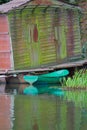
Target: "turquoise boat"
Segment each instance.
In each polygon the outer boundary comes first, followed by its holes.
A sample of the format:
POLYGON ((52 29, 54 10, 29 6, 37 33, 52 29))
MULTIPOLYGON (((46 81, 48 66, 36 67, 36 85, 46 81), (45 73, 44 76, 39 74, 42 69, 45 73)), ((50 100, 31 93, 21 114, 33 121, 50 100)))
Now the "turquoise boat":
POLYGON ((68 75, 69 73, 70 72, 66 69, 62 69, 64 70, 60 70, 52 72, 45 74, 39 75, 38 78, 38 82, 44 82, 51 83, 55 83, 53 84, 60 82, 62 78, 68 75))
POLYGON ((26 75, 23 77, 26 82, 31 83, 32 81, 33 83, 36 82, 36 83, 59 83, 60 81, 63 77, 67 76, 69 74, 69 71, 67 69, 58 70, 53 72, 50 72, 45 74, 40 74, 40 75, 26 75), (34 79, 34 82, 33 82, 34 79))
POLYGON ((26 75, 23 77, 25 81, 31 84, 31 85, 38 80, 38 76, 32 75, 26 75))

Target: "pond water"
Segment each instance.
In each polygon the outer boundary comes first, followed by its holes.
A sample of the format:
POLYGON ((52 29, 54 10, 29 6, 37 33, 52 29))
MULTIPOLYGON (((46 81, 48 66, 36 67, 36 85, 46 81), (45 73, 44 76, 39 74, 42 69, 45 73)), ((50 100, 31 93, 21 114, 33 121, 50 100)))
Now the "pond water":
MULTIPOLYGON (((24 89, 26 85, 24 84, 18 85, 20 84, 16 84, 14 85, 10 85, 10 87, 6 87, 5 93, 1 93, 0 96, 0 130, 87 130, 87 91, 77 91, 79 90, 73 91, 64 91, 64 93, 62 96, 61 94, 56 96, 52 94, 45 92, 47 93, 44 93, 44 89, 40 90, 40 94, 35 96, 23 95, 22 93, 23 87, 24 89)), ((55 88, 59 87, 55 85, 50 85, 49 87, 55 88)), ((43 89, 43 85, 38 87, 42 87, 43 89)), ((45 85, 45 89, 47 86, 48 85, 45 85)))

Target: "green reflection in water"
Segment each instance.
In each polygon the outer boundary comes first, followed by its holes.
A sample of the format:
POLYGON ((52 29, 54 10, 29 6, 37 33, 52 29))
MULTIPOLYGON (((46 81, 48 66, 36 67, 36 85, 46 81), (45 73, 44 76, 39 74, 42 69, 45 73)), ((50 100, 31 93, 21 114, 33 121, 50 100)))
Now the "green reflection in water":
POLYGON ((67 100, 68 101, 73 101, 75 105, 75 106, 86 107, 87 107, 87 91, 82 91, 84 90, 80 91, 76 90, 78 91, 66 91, 65 93, 65 97, 67 100))
MULTIPOLYGON (((66 96, 65 97, 67 101, 67 102, 71 102, 71 100, 74 104, 74 107, 72 107, 74 110, 73 114, 74 118, 74 121, 73 126, 74 126, 73 130, 87 130, 87 91, 86 90, 84 91, 66 91, 66 96)), ((67 113, 69 113, 69 110, 67 110, 67 113)), ((71 112, 70 114, 72 114, 71 112)))
POLYGON ((65 91, 65 93, 63 97, 59 97, 51 95, 43 94, 35 96, 17 95, 15 96, 14 107, 14 115, 15 117, 13 130, 51 130, 87 130, 87 92, 85 91, 65 91))
POLYGON ((57 119, 56 111, 57 109, 56 108, 57 102, 55 102, 55 96, 54 98, 50 96, 50 99, 47 95, 41 96, 29 96, 17 95, 15 98, 15 112, 14 116, 15 114, 14 126, 14 130, 19 130, 21 127, 21 130, 55 130, 57 126, 56 117, 57 119))

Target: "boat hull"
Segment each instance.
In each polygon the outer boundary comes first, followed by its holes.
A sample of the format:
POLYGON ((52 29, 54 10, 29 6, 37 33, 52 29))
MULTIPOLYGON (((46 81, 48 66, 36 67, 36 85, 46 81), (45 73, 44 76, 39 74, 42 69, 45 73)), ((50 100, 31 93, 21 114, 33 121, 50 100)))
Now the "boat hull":
POLYGON ((61 80, 61 78, 57 77, 43 77, 39 76, 38 79, 37 83, 43 83, 41 82, 46 83, 52 83, 50 84, 54 83, 52 84, 59 83, 61 80))
POLYGON ((63 77, 67 76, 69 73, 70 72, 66 69, 62 69, 64 70, 60 70, 49 73, 41 75, 38 76, 38 82, 42 82, 53 83, 60 83, 63 77))
POLYGON ((37 80, 36 79, 34 83, 36 83, 36 82, 40 84, 41 83, 60 83, 61 79, 69 74, 69 71, 65 69, 62 70, 60 70, 49 73, 45 74, 37 75, 38 76, 30 75, 26 75, 23 77, 26 82, 31 83, 31 79, 33 82, 34 78, 34 77, 38 77, 37 80))

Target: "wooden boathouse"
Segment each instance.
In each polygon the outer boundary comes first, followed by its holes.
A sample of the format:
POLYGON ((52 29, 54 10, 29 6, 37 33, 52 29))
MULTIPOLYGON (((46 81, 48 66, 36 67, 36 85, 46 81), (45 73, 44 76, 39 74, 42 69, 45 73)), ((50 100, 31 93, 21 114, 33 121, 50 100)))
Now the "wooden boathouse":
POLYGON ((50 68, 53 66, 58 68, 62 68, 61 66, 65 65, 72 64, 71 66, 80 64, 84 64, 79 62, 85 59, 82 56, 82 52, 81 39, 80 32, 79 15, 80 9, 78 6, 72 5, 56 0, 13 0, 5 4, 0 5, 0 74, 5 73, 15 73, 28 71, 34 69, 50 67, 50 68), (76 62, 73 65, 72 61, 76 62))

